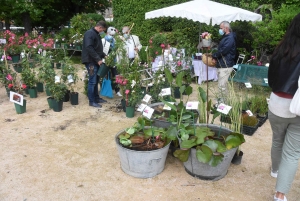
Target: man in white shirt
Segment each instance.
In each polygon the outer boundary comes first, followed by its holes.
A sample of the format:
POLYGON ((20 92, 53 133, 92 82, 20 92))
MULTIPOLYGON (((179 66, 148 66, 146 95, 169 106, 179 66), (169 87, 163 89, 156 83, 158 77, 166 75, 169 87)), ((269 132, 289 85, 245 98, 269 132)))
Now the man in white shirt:
POLYGON ((128 58, 131 60, 129 61, 133 61, 142 47, 141 43, 140 45, 139 37, 135 35, 131 35, 130 32, 130 28, 128 26, 124 26, 122 30, 123 36, 125 38, 126 42, 126 48, 125 46, 127 52, 128 58))

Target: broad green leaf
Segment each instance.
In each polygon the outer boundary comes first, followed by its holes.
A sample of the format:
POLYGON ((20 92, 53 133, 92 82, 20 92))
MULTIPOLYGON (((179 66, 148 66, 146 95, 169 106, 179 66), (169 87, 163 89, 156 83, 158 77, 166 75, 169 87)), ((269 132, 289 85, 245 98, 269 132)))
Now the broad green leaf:
POLYGON ((189 96, 192 94, 193 90, 194 89, 190 86, 187 86, 185 90, 186 94, 189 96))
POLYGON ((202 144, 207 146, 214 152, 216 152, 217 151, 218 145, 215 141, 210 139, 210 140, 205 141, 205 142, 202 144))
POLYGON ((180 160, 180 161, 185 162, 188 160, 190 152, 190 149, 186 150, 179 149, 177 150, 173 153, 174 156, 180 160))
POLYGON ((186 140, 182 140, 181 145, 180 143, 180 147, 185 149, 186 148, 190 148, 194 146, 196 146, 196 138, 192 138, 194 139, 186 140))
POLYGON ((168 82, 170 83, 168 84, 172 84, 173 80, 173 77, 171 71, 167 68, 164 69, 165 74, 165 78, 166 77, 168 82))
POLYGON ((211 159, 208 164, 213 167, 215 167, 223 161, 224 155, 222 154, 218 155, 213 155, 211 159))
POLYGON ((210 161, 213 154, 212 150, 208 147, 204 145, 203 146, 199 147, 201 146, 197 146, 196 151, 196 156, 199 162, 208 163, 210 161))
MULTIPOLYGON (((184 72, 182 71, 180 72, 176 75, 176 79, 175 82, 176 80, 176 85, 181 88, 182 84, 183 76, 184 76, 184 72)), ((180 91, 181 95, 183 92, 180 91)))
POLYGON ((170 127, 166 132, 167 137, 171 139, 171 140, 175 140, 177 137, 177 132, 178 132, 176 128, 177 127, 170 127))
POLYGON ((217 151, 217 152, 222 153, 226 151, 227 151, 227 149, 225 145, 221 142, 217 140, 215 140, 215 144, 216 142, 218 144, 217 151))
POLYGON ((136 131, 136 129, 132 127, 126 129, 126 133, 127 133, 131 135, 135 133, 136 131))
POLYGON ((127 146, 131 145, 131 141, 128 139, 120 139, 120 143, 124 145, 125 146, 127 146))
POLYGON ((162 100, 163 103, 170 107, 171 107, 172 110, 177 111, 177 110, 176 106, 171 104, 168 102, 164 100, 162 100))
POLYGON ((245 142, 244 136, 242 134, 236 133, 232 133, 226 137, 225 144, 227 149, 231 149, 237 147, 243 143, 244 142, 245 142))
POLYGON ((126 133, 119 135, 118 138, 121 139, 126 139, 130 138, 130 135, 127 133, 126 133))
POLYGON ((212 103, 211 99, 210 99, 207 105, 207 111, 210 111, 211 109, 211 103, 212 103))
POLYGON ((182 85, 184 86, 180 86, 179 90, 181 95, 182 94, 183 94, 186 88, 186 86, 182 85))

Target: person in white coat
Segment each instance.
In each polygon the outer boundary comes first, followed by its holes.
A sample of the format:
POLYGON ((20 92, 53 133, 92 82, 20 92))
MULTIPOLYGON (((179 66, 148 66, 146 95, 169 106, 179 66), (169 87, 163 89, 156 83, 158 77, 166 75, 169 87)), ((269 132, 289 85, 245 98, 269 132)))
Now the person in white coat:
POLYGON ((122 29, 123 36, 125 40, 126 46, 125 46, 129 60, 132 61, 133 61, 136 56, 137 56, 139 51, 141 50, 142 46, 140 42, 139 37, 135 35, 131 35, 130 32, 130 28, 128 26, 124 26, 122 29))

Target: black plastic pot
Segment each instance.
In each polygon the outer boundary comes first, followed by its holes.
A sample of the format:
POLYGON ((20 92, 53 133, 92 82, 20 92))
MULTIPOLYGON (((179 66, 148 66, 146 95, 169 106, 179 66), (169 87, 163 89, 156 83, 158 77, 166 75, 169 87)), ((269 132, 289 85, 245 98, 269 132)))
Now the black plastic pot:
POLYGON ((76 92, 71 92, 70 95, 70 99, 71 105, 78 105, 78 93, 76 92))
POLYGON ((63 99, 63 102, 68 102, 70 99, 70 90, 67 90, 63 99))
POLYGON ((240 151, 238 156, 236 152, 234 156, 232 159, 231 163, 235 165, 240 165, 242 160, 243 155, 243 151, 240 151))

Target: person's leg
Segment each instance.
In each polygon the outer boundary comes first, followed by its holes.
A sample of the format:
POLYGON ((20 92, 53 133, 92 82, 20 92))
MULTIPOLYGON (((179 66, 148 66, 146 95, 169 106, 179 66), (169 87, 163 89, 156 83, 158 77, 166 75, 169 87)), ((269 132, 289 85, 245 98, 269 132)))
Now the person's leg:
POLYGON ((97 79, 97 66, 95 69, 95 65, 91 64, 86 64, 86 68, 88 72, 89 76, 88 85, 88 93, 89 105, 92 106, 97 106, 99 105, 95 105, 96 101, 95 92, 94 93, 95 88, 95 84, 96 86, 98 82, 97 79))
POLYGON ((268 113, 268 117, 270 122, 273 135, 272 138, 271 156, 271 160, 272 166, 271 165, 272 172, 276 174, 279 169, 279 165, 281 160, 283 143, 284 143, 284 140, 289 122, 289 119, 279 117, 275 115, 270 111, 268 113))
POLYGON ((231 68, 218 68, 218 81, 219 95, 220 97, 219 98, 225 97, 227 92, 227 89, 228 79, 233 69, 233 67, 229 67, 231 68))
POLYGON ((276 194, 278 197, 283 195, 289 192, 290 188, 295 176, 296 172, 298 168, 298 164, 300 156, 300 117, 298 116, 294 118, 290 118, 290 123, 288 126, 285 138, 283 145, 281 161, 279 167, 278 177, 277 180, 276 185, 276 189, 277 193, 276 194))

